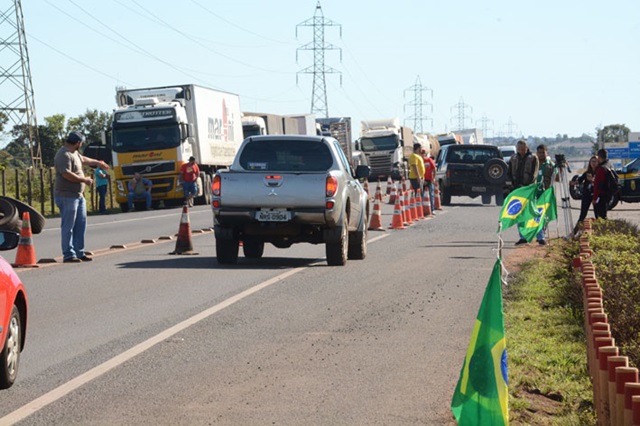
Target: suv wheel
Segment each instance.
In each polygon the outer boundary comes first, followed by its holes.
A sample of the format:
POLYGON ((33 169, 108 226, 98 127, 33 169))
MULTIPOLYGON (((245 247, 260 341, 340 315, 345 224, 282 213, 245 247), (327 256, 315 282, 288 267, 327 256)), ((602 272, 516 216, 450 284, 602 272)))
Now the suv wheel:
POLYGON ((342 227, 340 239, 338 242, 330 243, 326 243, 326 254, 327 262, 329 266, 342 266, 346 264, 348 253, 349 236, 346 223, 342 227))
POLYGON ((498 158, 493 158, 485 163, 483 170, 483 177, 492 185, 499 185, 504 183, 507 179, 508 166, 502 159, 498 158))

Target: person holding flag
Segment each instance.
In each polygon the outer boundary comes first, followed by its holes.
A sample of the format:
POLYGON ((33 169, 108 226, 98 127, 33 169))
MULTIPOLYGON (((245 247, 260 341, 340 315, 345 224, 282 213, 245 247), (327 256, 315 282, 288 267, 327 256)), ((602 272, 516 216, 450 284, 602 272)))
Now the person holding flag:
MULTIPOLYGON (((551 187, 554 175, 556 170, 556 166, 548 155, 547 145, 541 144, 536 149, 536 153, 539 163, 539 171, 536 182, 538 187, 536 199, 538 198, 547 190, 551 187)), ((541 245, 547 245, 545 238, 546 223, 544 223, 542 227, 536 235, 537 242, 541 245)), ((539 220, 542 222, 547 222, 543 215, 539 220)))
MULTIPOLYGON (((508 168, 508 178, 511 180, 513 189, 515 190, 532 185, 534 183, 539 171, 539 164, 538 157, 533 155, 529 149, 525 140, 522 139, 517 142, 517 154, 512 156, 509 161, 508 168)), ((527 244, 528 240, 524 236, 522 232, 524 216, 517 220, 520 239, 515 243, 516 245, 527 244)), ((513 200, 510 194, 503 207, 503 213, 513 200)), ((522 203, 523 211, 526 204, 532 203, 522 203)), ((535 200, 535 196, 527 198, 535 200)), ((501 221, 505 218, 501 213, 501 221)), ((533 214, 534 218, 540 214, 533 214)))

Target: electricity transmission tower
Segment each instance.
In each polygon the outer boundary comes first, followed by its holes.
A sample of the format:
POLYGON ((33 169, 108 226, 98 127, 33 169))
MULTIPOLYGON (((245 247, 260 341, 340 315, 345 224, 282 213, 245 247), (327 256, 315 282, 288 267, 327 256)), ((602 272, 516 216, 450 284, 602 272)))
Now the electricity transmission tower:
POLYGON ((340 60, 342 60, 342 53, 341 49, 329 43, 325 43, 325 27, 336 26, 340 27, 340 37, 342 34, 340 25, 324 17, 319 0, 318 0, 315 13, 313 17, 301 23, 296 26, 296 38, 297 36, 298 27, 313 27, 313 31, 314 35, 313 42, 305 44, 296 50, 296 62, 298 57, 298 51, 303 50, 308 50, 313 51, 314 57, 314 62, 313 66, 305 68, 296 74, 296 83, 298 83, 298 74, 313 74, 311 113, 315 113, 317 117, 329 118, 325 75, 336 73, 340 74, 340 84, 342 84, 342 76, 340 72, 333 68, 325 65, 325 51, 330 50, 340 50, 340 60))
POLYGON ((479 120, 481 129, 484 137, 489 137, 489 131, 493 132, 493 128, 488 126, 490 122, 492 126, 493 124, 493 120, 488 119, 486 115, 487 114, 483 114, 482 118, 479 120))
POLYGON ((423 121, 430 121, 433 128, 433 120, 427 116, 423 115, 423 107, 431 107, 431 112, 433 112, 433 105, 425 100, 423 102, 423 92, 430 92, 433 98, 433 93, 432 89, 422 86, 419 74, 415 84, 404 91, 405 97, 407 92, 414 92, 414 101, 405 105, 405 112, 407 106, 414 107, 414 114, 405 119, 405 125, 407 120, 413 120, 413 129, 415 133, 423 133, 423 121))
POLYGON ((455 105, 450 108, 453 110, 457 110, 456 116, 452 117, 452 122, 457 123, 457 128, 453 130, 462 130, 466 128, 467 119, 471 121, 471 117, 466 115, 468 109, 470 114, 472 111, 472 107, 464 103, 463 99, 461 96, 459 102, 455 105))
POLYGON ((513 122, 511 117, 509 117, 509 119, 506 125, 507 129, 507 137, 512 138, 516 135, 517 129, 517 124, 514 122, 513 122))
POLYGON ((20 0, 14 0, 5 11, 0 11, 0 113, 4 115, 7 120, 18 126, 23 126, 26 130, 31 158, 31 164, 35 169, 41 165, 41 155, 36 114, 27 43, 24 26, 24 19, 20 0))

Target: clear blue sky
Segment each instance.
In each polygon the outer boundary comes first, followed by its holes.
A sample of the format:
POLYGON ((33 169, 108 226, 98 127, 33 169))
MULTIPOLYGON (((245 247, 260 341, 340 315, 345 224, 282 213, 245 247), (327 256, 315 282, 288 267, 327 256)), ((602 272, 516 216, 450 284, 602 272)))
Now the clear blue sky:
MULTIPOLYGON (((480 120, 486 115, 492 135, 508 135, 510 118, 513 136, 542 136, 595 134, 595 128, 610 124, 624 123, 633 131, 640 131, 640 0, 507 1, 323 0, 321 4, 324 17, 342 26, 342 38, 338 27, 326 27, 325 42, 342 48, 342 62, 338 51, 327 51, 324 64, 342 72, 342 86, 338 74, 326 75, 329 116, 352 116, 355 134, 359 132, 359 120, 398 117, 403 121, 414 114, 414 93, 409 90, 419 76, 425 90, 422 98, 434 106, 422 109, 434 122, 423 122, 424 131, 439 132, 456 128, 457 103, 465 101, 466 127, 482 127, 480 120)), ((242 110, 290 114, 311 112, 312 75, 299 75, 296 85, 296 72, 313 65, 313 53, 300 51, 296 62, 296 48, 313 41, 312 28, 295 26, 314 16, 317 0, 229 1, 183 0, 179 2, 160 0, 28 0, 23 5, 38 121, 57 112, 76 117, 90 107, 109 112, 115 107, 115 86, 138 87, 193 83, 240 94, 242 110)))

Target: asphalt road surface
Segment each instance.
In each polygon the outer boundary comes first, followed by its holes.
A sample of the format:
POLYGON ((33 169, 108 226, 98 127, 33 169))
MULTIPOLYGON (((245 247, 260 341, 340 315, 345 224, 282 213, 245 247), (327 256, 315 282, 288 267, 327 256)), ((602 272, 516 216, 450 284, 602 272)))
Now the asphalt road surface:
MULTIPOLYGON (((29 328, 17 382, 12 389, 0 392, 0 424, 50 425, 55 424, 174 424, 387 425, 453 425, 449 407, 482 295, 497 255, 498 241, 496 233, 499 207, 481 205, 479 201, 455 196, 452 205, 404 230, 370 231, 368 257, 361 261, 349 261, 345 267, 327 267, 322 246, 297 245, 283 251, 267 245, 263 259, 240 259, 237 266, 217 265, 213 232, 193 233, 192 240, 197 256, 169 256, 176 242, 159 238, 177 233, 181 209, 91 217, 86 246, 97 254, 93 263, 51 265, 19 272, 29 295, 29 328), (115 245, 125 245, 125 249, 109 249, 115 245)), ((59 223, 52 219, 34 241, 38 258, 59 257, 59 223)), ((189 212, 193 231, 212 227, 212 214, 206 206, 189 212)), ((518 238, 515 229, 504 231, 506 257, 518 238)), ((382 224, 388 228, 392 218, 392 206, 383 204, 382 224)), ((638 218, 637 209, 625 213, 617 208, 614 212, 638 218)), ((552 223, 551 234, 563 228, 552 223)), ((14 253, 5 251, 5 258, 13 260, 14 253)))

